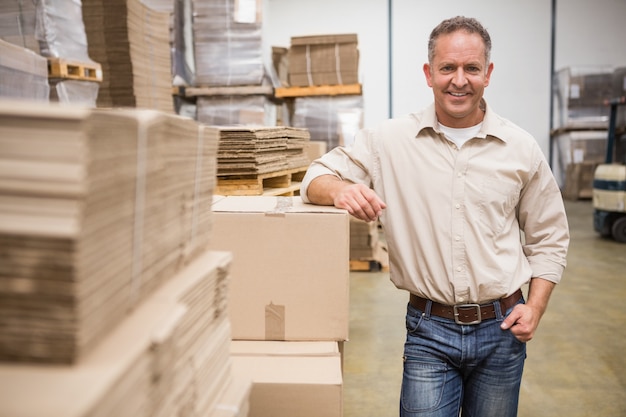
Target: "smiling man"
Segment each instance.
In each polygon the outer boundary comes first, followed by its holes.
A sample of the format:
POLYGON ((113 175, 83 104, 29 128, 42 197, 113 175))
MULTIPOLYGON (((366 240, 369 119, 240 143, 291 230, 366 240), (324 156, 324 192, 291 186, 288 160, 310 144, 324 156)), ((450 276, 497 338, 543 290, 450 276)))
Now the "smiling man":
POLYGON ((397 288, 408 292, 400 416, 465 417, 516 417, 527 342, 532 339, 555 285, 560 281, 566 262, 569 231, 561 194, 541 149, 530 134, 494 112, 482 97, 495 65, 490 61, 491 37, 478 20, 459 16, 441 22, 431 33, 428 45, 428 62, 423 67, 427 82, 433 91, 434 104, 420 111, 359 132, 351 148, 337 147, 311 164, 301 185, 301 197, 308 203, 336 206, 365 221, 380 220, 387 240, 390 262, 390 278, 397 288), (520 290, 528 284, 527 298, 520 290))

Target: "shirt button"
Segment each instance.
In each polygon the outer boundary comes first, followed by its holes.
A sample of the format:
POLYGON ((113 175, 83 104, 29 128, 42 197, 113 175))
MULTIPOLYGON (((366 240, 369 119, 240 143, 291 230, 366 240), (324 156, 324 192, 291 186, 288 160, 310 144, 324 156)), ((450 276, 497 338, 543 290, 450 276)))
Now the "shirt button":
POLYGON ((458 272, 460 272, 464 269, 463 268, 459 266, 459 267, 456 268, 457 273, 458 272))
POLYGON ((464 302, 465 301, 464 297, 459 297, 458 300, 460 302, 464 302))
POLYGON ((457 235, 456 237, 455 235, 455 240, 458 241, 462 240, 461 239, 461 237, 457 235))
POLYGON ((455 203, 455 208, 458 209, 462 206, 461 205, 457 203, 456 205, 455 203))
POLYGON ((457 173, 457 177, 460 177, 458 178, 462 177, 462 173, 458 172, 460 173, 457 173))

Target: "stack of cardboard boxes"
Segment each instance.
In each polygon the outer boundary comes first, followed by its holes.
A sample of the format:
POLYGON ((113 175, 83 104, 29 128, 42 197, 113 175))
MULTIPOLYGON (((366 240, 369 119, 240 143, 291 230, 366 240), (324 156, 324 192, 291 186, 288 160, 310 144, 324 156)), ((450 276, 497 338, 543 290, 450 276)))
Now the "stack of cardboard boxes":
POLYGON ((329 87, 330 91, 323 94, 303 89, 302 93, 294 98, 290 123, 294 126, 308 129, 311 133, 311 140, 325 143, 328 150, 338 146, 351 144, 356 133, 363 125, 363 101, 359 81, 359 56, 357 35, 349 33, 308 36, 296 36, 291 38, 291 45, 286 54, 281 54, 278 48, 274 48, 275 56, 275 67, 280 75, 281 68, 286 68, 281 81, 288 87, 329 87), (358 94, 351 92, 347 93, 337 88, 343 86, 357 86, 358 94))
POLYGON ((349 219, 346 211, 333 208, 304 204, 299 197, 266 197, 216 196, 214 206, 214 228, 211 248, 233 252, 232 276, 229 306, 233 337, 232 350, 235 375, 251 378, 253 383, 250 403, 252 417, 315 417, 338 417, 342 415, 342 390, 343 386, 341 352, 343 343, 348 339, 349 317, 349 219))
MULTIPOLYGON (((570 200, 591 199, 593 178, 596 166, 605 161, 610 111, 608 100, 626 95, 625 67, 598 66, 566 67, 556 72, 555 77, 554 103, 555 107, 553 124, 555 128, 552 133, 554 154, 558 157, 553 170, 565 197, 570 200)), ((618 112, 617 127, 624 128, 626 111, 621 105, 618 112)))

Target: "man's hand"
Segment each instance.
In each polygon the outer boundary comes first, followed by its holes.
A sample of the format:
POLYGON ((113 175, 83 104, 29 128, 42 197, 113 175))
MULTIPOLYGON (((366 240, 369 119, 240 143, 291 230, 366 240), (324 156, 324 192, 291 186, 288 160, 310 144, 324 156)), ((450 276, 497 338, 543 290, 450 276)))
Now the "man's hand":
POLYGON ((512 311, 503 322, 500 327, 504 330, 510 330, 513 335, 520 341, 525 343, 532 339, 538 326, 541 315, 539 312, 525 304, 519 304, 514 307, 512 311))
POLYGON ((307 191, 307 195, 310 201, 315 204, 326 205, 334 205, 335 207, 347 210, 350 214, 357 218, 368 222, 376 220, 381 214, 386 205, 373 190, 366 186, 361 184, 356 184, 344 181, 332 175, 323 175, 314 179, 309 186, 307 191))
POLYGON ((501 325, 502 330, 510 330, 515 337, 522 342, 527 342, 532 339, 539 324, 539 322, 547 307, 550 296, 555 286, 554 282, 539 278, 532 278, 530 282, 528 298, 526 304, 519 304, 515 306, 511 312, 505 319, 501 325))
POLYGON ((368 222, 376 220, 382 214, 382 210, 386 208, 386 204, 382 201, 374 191, 362 184, 345 184, 333 198, 335 207, 346 209, 352 215, 357 218, 368 222))

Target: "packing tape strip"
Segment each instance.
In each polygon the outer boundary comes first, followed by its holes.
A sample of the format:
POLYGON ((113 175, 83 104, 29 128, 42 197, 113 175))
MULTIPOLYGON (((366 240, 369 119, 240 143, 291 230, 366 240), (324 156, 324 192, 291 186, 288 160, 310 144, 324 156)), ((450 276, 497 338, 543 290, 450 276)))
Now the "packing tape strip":
POLYGON ((265 213, 267 215, 283 216, 287 212, 291 211, 293 204, 293 200, 291 197, 279 196, 276 199, 276 204, 272 210, 265 213))
POLYGON ((141 284, 143 265, 143 253, 142 251, 146 185, 146 177, 147 143, 148 137, 147 128, 148 122, 140 120, 138 126, 136 176, 135 203, 133 233, 132 262, 131 274, 130 305, 134 305, 137 299, 141 284))
POLYGON ((276 305, 271 303, 265 306, 265 340, 275 340, 280 341, 285 340, 285 305, 276 305))
POLYGON ((339 44, 335 42, 335 58, 336 74, 338 82, 339 85, 343 84, 342 80, 341 71, 340 61, 339 44))
POLYGON ((192 215, 191 234, 189 248, 193 249, 195 240, 198 220, 198 212, 197 207, 199 198, 198 197, 200 193, 200 181, 202 172, 204 137, 204 125, 198 124, 198 130, 196 159, 194 182, 194 191, 192 209, 192 215))
POLYGON ((311 67, 310 47, 307 43, 306 48, 306 59, 307 75, 309 86, 313 86, 314 85, 312 76, 311 67))

